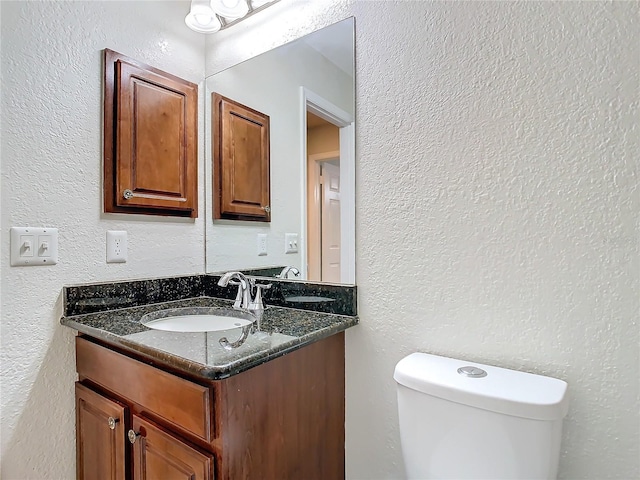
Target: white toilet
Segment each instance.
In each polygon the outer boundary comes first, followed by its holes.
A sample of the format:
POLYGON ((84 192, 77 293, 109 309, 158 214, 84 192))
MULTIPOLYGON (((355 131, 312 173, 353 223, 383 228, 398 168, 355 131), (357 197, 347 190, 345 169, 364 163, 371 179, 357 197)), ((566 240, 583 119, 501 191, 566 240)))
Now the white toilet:
POLYGON ((401 443, 406 472, 409 479, 464 479, 509 480, 556 479, 561 439, 562 421, 568 410, 567 383, 558 379, 422 353, 413 353, 400 361, 395 368, 394 378, 398 384, 397 389, 401 443))

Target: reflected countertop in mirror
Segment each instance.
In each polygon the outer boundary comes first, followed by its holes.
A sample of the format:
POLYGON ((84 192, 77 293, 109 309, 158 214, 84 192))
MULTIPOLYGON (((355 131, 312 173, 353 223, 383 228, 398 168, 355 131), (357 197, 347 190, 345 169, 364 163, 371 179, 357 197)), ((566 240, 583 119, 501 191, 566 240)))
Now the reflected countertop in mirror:
POLYGON ((217 93, 270 116, 271 171, 271 223, 225 220, 213 220, 209 213, 206 222, 206 272, 246 270, 271 266, 292 266, 300 271, 300 277, 288 277, 292 280, 349 284, 355 284, 355 155, 354 18, 349 18, 241 63, 207 78, 206 83, 205 119, 206 123, 207 212, 212 212, 212 140, 211 136, 212 94, 217 93), (267 235, 267 255, 258 255, 257 235, 267 235), (291 240, 287 234, 296 234, 294 253, 284 253, 291 240))
MULTIPOLYGON (((324 283, 314 283, 297 280, 276 279, 267 277, 251 276, 250 278, 257 284, 270 286, 262 292, 266 304, 273 306, 278 306, 345 315, 357 315, 357 290, 355 285, 347 285, 324 283)), ((217 286, 217 280, 220 276, 213 273, 208 276, 213 280, 209 282, 208 296, 219 297, 223 295, 222 287, 217 286)))

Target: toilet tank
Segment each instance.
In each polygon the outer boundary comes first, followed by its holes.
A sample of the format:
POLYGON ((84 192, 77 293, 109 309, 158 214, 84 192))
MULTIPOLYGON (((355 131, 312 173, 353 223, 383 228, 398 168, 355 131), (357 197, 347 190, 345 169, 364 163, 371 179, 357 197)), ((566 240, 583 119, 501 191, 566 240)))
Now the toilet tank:
POLYGON ((481 364, 423 353, 414 353, 399 361, 394 372, 397 389, 401 443, 406 472, 409 479, 510 479, 556 479, 563 419, 568 409, 567 383, 558 379, 481 364))

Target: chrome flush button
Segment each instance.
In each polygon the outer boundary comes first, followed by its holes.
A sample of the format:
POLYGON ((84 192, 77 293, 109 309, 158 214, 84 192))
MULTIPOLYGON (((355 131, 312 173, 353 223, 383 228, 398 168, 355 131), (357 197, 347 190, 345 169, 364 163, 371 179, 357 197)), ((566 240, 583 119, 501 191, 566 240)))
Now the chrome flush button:
POLYGON ((470 366, 463 366, 465 367, 458 368, 457 371, 461 375, 474 378, 481 378, 487 376, 487 372, 484 370, 476 367, 470 366))

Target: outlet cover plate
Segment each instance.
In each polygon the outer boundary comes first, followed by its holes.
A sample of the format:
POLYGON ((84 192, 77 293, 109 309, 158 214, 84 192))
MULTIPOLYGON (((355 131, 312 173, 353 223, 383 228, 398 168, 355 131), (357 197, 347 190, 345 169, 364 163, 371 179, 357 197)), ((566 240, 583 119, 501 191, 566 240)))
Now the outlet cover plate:
POLYGON ((258 256, 266 256, 268 252, 267 239, 267 234, 258 234, 257 237, 257 252, 258 256))
POLYGON ((115 231, 111 230, 106 232, 106 263, 125 263, 127 260, 127 231, 115 231))

